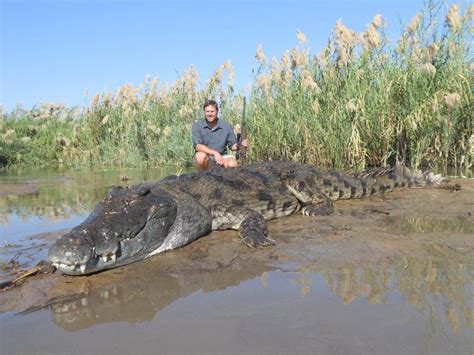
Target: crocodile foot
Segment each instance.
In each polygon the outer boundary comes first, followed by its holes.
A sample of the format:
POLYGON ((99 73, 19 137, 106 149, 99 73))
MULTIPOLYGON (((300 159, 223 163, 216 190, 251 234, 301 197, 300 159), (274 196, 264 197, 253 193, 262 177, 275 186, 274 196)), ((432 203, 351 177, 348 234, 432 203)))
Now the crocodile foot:
POLYGON ((301 209, 303 215, 310 216, 324 215, 328 215, 332 213, 333 211, 333 207, 332 203, 325 202, 317 205, 313 205, 305 206, 301 209))
POLYGON ((249 212, 240 225, 239 230, 239 234, 241 239, 244 244, 250 247, 257 247, 270 245, 274 245, 276 244, 274 240, 268 237, 268 233, 266 221, 261 213, 254 211, 249 211, 249 212))

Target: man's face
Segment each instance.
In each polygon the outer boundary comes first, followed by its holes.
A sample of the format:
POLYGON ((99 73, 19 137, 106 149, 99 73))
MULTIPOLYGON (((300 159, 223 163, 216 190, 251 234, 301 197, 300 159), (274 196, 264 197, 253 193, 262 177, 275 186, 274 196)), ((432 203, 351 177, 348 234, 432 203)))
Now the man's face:
POLYGON ((213 123, 216 121, 217 117, 217 110, 215 106, 209 105, 210 106, 206 106, 204 110, 204 114, 206 119, 209 123, 213 123))

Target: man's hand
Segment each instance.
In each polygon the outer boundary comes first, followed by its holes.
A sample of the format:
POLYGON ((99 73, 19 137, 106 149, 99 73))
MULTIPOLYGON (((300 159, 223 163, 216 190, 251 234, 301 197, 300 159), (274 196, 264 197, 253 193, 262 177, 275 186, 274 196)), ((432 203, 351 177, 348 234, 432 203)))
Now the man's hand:
POLYGON ((249 145, 249 141, 250 140, 246 139, 242 141, 233 145, 231 148, 232 151, 237 151, 239 147, 239 144, 244 147, 247 148, 249 145))
POLYGON ((215 152, 214 155, 216 162, 219 165, 224 165, 224 159, 220 153, 219 152, 215 152))

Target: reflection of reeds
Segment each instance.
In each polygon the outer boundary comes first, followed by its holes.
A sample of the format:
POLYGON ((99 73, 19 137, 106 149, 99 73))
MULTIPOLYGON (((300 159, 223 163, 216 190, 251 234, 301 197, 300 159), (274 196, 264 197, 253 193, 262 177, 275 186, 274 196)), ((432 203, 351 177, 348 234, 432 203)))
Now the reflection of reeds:
MULTIPOLYGON (((113 170, 108 170, 104 173, 77 170, 73 172, 65 174, 65 180, 59 179, 53 186, 52 181, 58 178, 46 178, 40 173, 36 174, 33 179, 38 183, 36 192, 8 196, 0 198, 0 224, 8 225, 10 216, 14 215, 25 221, 32 217, 38 217, 46 221, 58 221, 66 219, 74 215, 81 215, 88 214, 93 208, 95 204, 105 196, 112 185, 120 184, 120 172, 113 170)), ((159 179, 170 173, 177 171, 149 169, 145 171, 129 172, 131 179, 142 182, 159 179)))
POLYGON ((449 219, 432 219, 434 218, 415 216, 417 217, 411 217, 403 218, 402 220, 396 219, 391 220, 391 222, 397 230, 403 233, 420 233, 443 232, 456 232, 468 234, 474 234, 474 225, 466 218, 461 217, 449 219))
POLYGON ((418 14, 407 24, 394 49, 389 46, 382 15, 376 15, 362 33, 356 33, 338 20, 324 49, 317 56, 310 53, 306 36, 298 29, 297 44, 290 50, 284 52, 280 60, 266 58, 262 46, 258 46, 255 55, 257 67, 250 91, 236 95, 234 88, 234 73, 230 60, 223 63, 201 87, 196 68, 191 65, 172 83, 159 85, 159 79, 147 77, 142 85, 135 87, 127 83, 112 93, 106 92, 94 95, 80 112, 59 105, 45 104, 28 111, 18 108, 0 121, 0 154, 7 157, 12 164, 61 163, 71 165, 97 164, 134 166, 138 165, 187 164, 191 159, 190 125, 202 116, 201 104, 205 99, 214 98, 221 102, 221 116, 234 124, 240 120, 242 96, 249 96, 247 125, 252 141, 249 160, 290 159, 337 167, 379 165, 396 160, 401 160, 413 166, 435 164, 472 166, 474 146, 469 139, 472 135, 472 96, 470 86, 472 72, 469 60, 469 22, 472 17, 472 5, 466 12, 456 5, 450 5, 441 27, 436 25, 440 17, 433 5, 418 14), (57 137, 70 144, 57 144, 57 137))
POLYGON ((321 272, 324 279, 333 293, 337 294, 346 305, 359 297, 366 297, 369 303, 383 303, 387 294, 397 291, 405 295, 409 303, 420 312, 430 312, 429 317, 436 322, 442 322, 439 313, 439 309, 444 309, 444 320, 454 332, 461 327, 473 328, 474 310, 470 305, 471 295, 470 291, 472 282, 469 269, 470 257, 441 247, 429 251, 434 257, 423 259, 406 257, 395 264, 389 270, 355 269, 348 268, 325 270, 321 272))

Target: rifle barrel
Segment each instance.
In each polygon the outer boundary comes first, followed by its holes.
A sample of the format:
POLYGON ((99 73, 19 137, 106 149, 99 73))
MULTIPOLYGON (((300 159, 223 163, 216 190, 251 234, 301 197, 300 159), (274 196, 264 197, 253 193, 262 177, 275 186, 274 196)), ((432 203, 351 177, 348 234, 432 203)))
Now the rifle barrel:
MULTIPOLYGON (((247 134, 245 126, 245 121, 246 101, 246 97, 244 97, 243 100, 243 110, 241 122, 241 127, 240 142, 241 142, 246 139, 247 139, 247 134)), ((246 152, 247 148, 243 146, 240 146, 240 151, 241 165, 244 165, 246 162, 246 152)))

